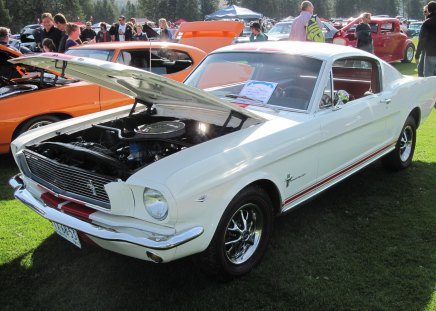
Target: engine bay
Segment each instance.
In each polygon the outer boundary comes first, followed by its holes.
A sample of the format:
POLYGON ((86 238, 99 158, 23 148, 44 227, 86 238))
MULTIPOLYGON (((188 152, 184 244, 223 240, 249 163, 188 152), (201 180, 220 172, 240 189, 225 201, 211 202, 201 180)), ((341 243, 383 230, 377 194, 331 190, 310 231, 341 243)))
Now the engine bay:
MULTIPOLYGON (((65 165, 71 166, 97 174, 125 180, 139 169, 177 152, 190 147, 237 130, 241 127, 245 120, 244 116, 236 116, 241 121, 238 127, 229 127, 227 122, 221 126, 190 119, 183 119, 171 117, 156 116, 152 109, 148 109, 139 113, 134 114, 132 109, 128 116, 101 123, 94 124, 89 128, 68 134, 62 134, 37 144, 28 147, 28 149, 56 162, 65 165)), ((236 115, 230 114, 233 119, 236 115)))

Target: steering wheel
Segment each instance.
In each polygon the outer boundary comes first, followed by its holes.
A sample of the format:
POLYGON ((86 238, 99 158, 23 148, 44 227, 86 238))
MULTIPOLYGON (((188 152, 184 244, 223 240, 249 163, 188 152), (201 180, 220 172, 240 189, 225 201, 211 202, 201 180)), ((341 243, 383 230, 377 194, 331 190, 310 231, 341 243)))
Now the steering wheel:
POLYGON ((305 89, 294 85, 291 85, 284 88, 281 88, 285 97, 295 97, 307 99, 310 99, 311 95, 311 93, 305 89))

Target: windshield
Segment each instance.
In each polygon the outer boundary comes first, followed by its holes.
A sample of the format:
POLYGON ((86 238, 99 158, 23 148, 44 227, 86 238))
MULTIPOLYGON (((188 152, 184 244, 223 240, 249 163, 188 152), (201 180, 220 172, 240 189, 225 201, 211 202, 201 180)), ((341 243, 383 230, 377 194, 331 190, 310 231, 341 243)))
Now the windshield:
POLYGON ((274 106, 287 109, 307 110, 323 62, 317 59, 296 55, 250 52, 229 52, 209 55, 187 79, 185 84, 202 89, 218 97, 237 103, 258 105, 258 104, 274 106))
POLYGON ((67 54, 76 56, 92 58, 101 60, 105 61, 109 61, 111 60, 114 53, 114 51, 112 50, 91 49, 86 49, 74 48, 65 52, 65 54, 67 54))
POLYGON ((274 34, 289 34, 291 30, 291 27, 292 23, 277 23, 272 27, 268 33, 269 35, 274 34))

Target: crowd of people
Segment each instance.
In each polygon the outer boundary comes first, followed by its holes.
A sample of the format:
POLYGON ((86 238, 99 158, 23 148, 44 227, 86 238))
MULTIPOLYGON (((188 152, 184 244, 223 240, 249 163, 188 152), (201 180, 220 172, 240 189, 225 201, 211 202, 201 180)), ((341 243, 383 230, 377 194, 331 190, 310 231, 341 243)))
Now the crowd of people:
MULTIPOLYGON (((43 13, 41 16, 41 28, 36 29, 34 35, 35 41, 40 50, 46 52, 59 52, 63 53, 73 46, 82 44, 102 42, 121 41, 147 41, 154 38, 164 41, 172 40, 172 34, 165 18, 159 19, 160 34, 153 30, 154 22, 149 22, 141 25, 132 17, 128 22, 125 16, 120 16, 117 22, 110 25, 103 22, 100 23, 100 30, 97 32, 92 29, 92 25, 90 21, 86 22, 85 27, 83 30, 75 23, 69 23, 63 14, 59 13, 54 16, 50 13, 43 13)), ((0 44, 8 45, 10 33, 9 29, 5 27, 0 27, 0 44)))
MULTIPOLYGON (((145 41, 156 38, 162 41, 172 41, 172 33, 169 29, 169 24, 165 18, 161 18, 158 23, 160 30, 159 34, 151 28, 154 24, 149 22, 141 25, 132 17, 128 22, 125 16, 120 16, 117 21, 111 25, 101 22, 99 32, 94 32, 90 21, 86 22, 85 29, 81 30, 77 24, 68 22, 63 14, 59 13, 53 17, 51 13, 42 13, 41 18, 41 28, 35 31, 35 40, 42 52, 64 52, 73 46, 86 43, 121 41, 145 41)), ((436 1, 430 1, 423 10, 425 20, 423 23, 415 56, 418 67, 418 76, 425 76, 436 75, 436 1)), ((294 20, 289 37, 290 41, 312 41, 323 42, 322 24, 318 16, 314 12, 314 5, 309 1, 303 1, 300 6, 301 13, 294 20)), ((356 26, 357 47, 370 53, 374 53, 374 49, 370 26, 371 14, 366 12, 360 16, 361 22, 356 26)), ((268 40, 268 36, 264 33, 260 22, 253 22, 250 26, 251 34, 249 40, 253 42, 268 40)), ((0 44, 8 45, 9 28, 0 27, 0 44)))

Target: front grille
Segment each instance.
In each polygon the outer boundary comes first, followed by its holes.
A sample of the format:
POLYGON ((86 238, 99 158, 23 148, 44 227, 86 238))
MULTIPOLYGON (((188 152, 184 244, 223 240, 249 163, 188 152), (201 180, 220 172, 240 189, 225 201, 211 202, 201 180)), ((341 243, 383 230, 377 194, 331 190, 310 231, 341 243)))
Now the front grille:
POLYGON ((95 174, 82 169, 62 164, 47 158, 29 150, 24 150, 23 152, 28 167, 31 173, 31 178, 45 187, 59 194, 103 207, 110 210, 109 199, 103 185, 115 181, 117 179, 95 174))

